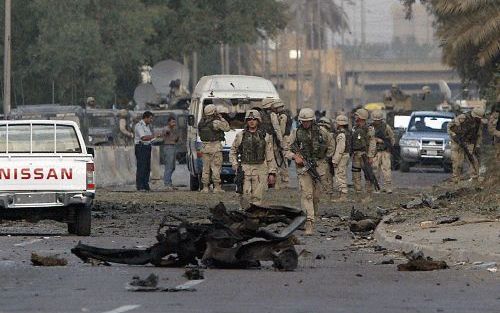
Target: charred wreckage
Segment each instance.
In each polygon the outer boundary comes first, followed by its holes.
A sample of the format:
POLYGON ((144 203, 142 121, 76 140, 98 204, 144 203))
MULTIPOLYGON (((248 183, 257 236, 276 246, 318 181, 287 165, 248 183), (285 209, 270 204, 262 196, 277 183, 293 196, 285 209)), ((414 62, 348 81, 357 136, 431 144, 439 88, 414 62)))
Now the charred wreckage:
POLYGON ((298 255, 294 246, 298 240, 291 234, 303 225, 306 219, 304 212, 299 209, 281 206, 262 207, 253 205, 244 210, 238 211, 228 211, 222 202, 210 209, 209 223, 191 222, 170 215, 165 217, 159 225, 156 238, 158 242, 146 249, 110 249, 94 247, 80 243, 70 251, 85 262, 94 259, 107 262, 134 265, 144 265, 149 263, 161 267, 178 267, 190 265, 200 265, 212 268, 259 268, 261 261, 273 261, 273 267, 279 270, 290 271, 296 269, 298 262, 298 255), (167 224, 168 216, 180 222, 176 224, 167 224))

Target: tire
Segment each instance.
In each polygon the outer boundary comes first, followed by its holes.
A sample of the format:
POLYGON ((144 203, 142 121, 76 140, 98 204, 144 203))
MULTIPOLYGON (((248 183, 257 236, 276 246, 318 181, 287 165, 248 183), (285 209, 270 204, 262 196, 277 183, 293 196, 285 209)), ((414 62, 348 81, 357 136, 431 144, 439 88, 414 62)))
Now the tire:
POLYGON ((190 190, 193 191, 198 191, 200 186, 200 180, 199 182, 198 176, 194 176, 190 175, 190 190))
POLYGON ((409 172, 410 170, 410 164, 407 162, 401 160, 400 165, 400 171, 403 172, 409 172))
POLYGON ((75 234, 79 236, 89 236, 91 232, 91 205, 80 205, 74 207, 75 222, 67 224, 68 228, 68 232, 71 234, 75 234))

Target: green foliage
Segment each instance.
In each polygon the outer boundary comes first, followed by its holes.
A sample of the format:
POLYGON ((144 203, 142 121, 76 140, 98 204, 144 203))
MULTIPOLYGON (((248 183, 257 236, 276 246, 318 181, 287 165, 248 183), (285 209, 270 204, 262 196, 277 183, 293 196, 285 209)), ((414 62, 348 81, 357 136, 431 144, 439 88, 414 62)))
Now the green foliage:
MULTIPOLYGON (((153 64, 163 59, 170 58, 181 61, 183 56, 195 51, 201 52, 208 47, 210 56, 217 55, 214 46, 222 42, 234 45, 253 43, 260 37, 274 35, 287 24, 286 7, 282 1, 271 0, 95 0, 12 0, 12 39, 14 103, 47 103, 52 101, 52 83, 55 88, 55 102, 69 104, 81 104, 87 96, 95 96, 99 106, 108 107, 115 97, 124 101, 131 99, 133 92, 139 81, 139 66, 143 64, 153 64)), ((4 16, 0 13, 0 21, 3 25, 4 16)), ((3 10, 3 0, 0 6, 3 10)), ((213 64, 206 68, 213 68, 213 64)))

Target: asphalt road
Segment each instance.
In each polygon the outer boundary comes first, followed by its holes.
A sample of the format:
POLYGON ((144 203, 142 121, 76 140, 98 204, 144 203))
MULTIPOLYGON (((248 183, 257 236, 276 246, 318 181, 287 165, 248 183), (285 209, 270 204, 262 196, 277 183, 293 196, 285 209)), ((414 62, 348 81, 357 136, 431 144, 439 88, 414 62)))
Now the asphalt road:
MULTIPOLYGON (((275 272, 268 263, 261 270, 205 270, 205 279, 195 286, 197 292, 129 292, 124 287, 136 274, 143 278, 152 273, 158 274, 161 287, 174 287, 187 281, 182 276, 184 269, 168 269, 149 266, 94 266, 83 263, 68 252, 79 241, 105 247, 144 247, 153 243, 154 220, 150 218, 141 219, 125 212, 121 217, 108 223, 96 221, 102 230, 89 237, 66 236, 64 225, 51 222, 42 222, 38 224, 8 223, 1 224, 0 249, 0 312, 229 312, 394 312, 497 312, 500 305, 500 283, 497 276, 484 270, 475 270, 451 264, 451 269, 431 272, 398 272, 395 264, 377 265, 383 260, 394 259, 396 264, 405 262, 399 253, 374 252, 372 240, 356 239, 344 228, 308 238, 299 235, 302 245, 297 246, 298 251, 306 250, 301 256, 298 269, 293 272, 275 272), (60 267, 33 267, 29 261, 31 252, 43 254, 58 254, 68 260, 68 265, 60 267), (113 228, 117 224, 135 220, 135 226, 113 228), (150 232, 136 232, 134 227, 147 228, 150 232), (326 257, 316 259, 319 254, 326 257)), ((395 174, 394 181, 402 188, 426 187, 448 177, 438 171, 423 169, 411 173, 395 174)), ((173 181, 181 185, 180 177, 185 178, 185 172, 179 169, 173 181)), ((191 201, 183 196, 188 208, 191 201)), ((136 194, 122 193, 134 198, 136 194)), ((324 222, 323 229, 331 228, 324 222)))

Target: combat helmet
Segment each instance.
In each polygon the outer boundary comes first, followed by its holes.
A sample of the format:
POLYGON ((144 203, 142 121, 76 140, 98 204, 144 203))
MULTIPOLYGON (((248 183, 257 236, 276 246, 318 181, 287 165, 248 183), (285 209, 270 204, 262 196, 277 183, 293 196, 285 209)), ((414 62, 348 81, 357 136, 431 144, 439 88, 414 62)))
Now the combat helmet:
POLYGON ((222 105, 217 105, 216 108, 217 113, 220 114, 229 114, 229 110, 226 106, 222 105))
POLYGON ((372 120, 375 121, 379 121, 383 120, 384 116, 383 118, 383 112, 380 110, 374 110, 371 115, 372 116, 372 120))
POLYGON ((298 117, 299 121, 311 121, 315 120, 315 113, 312 109, 308 108, 304 108, 300 110, 299 115, 298 117))
POLYGON ((281 100, 280 99, 266 98, 264 99, 263 99, 261 104, 261 108, 266 109, 268 109, 272 107, 274 103, 281 102, 281 100))
POLYGON ((204 112, 205 116, 210 116, 216 114, 217 110, 215 105, 211 104, 210 104, 206 106, 205 105, 204 112))
POLYGON ((327 117, 321 117, 318 122, 318 125, 325 127, 328 129, 332 128, 331 127, 331 120, 327 117))
POLYGON ((485 113, 485 110, 481 107, 477 107, 473 109, 471 113, 472 117, 477 118, 483 118, 485 113))
POLYGON ((247 110, 245 116, 245 120, 250 119, 256 119, 260 122, 262 121, 260 113, 258 110, 250 109, 252 110, 247 110))
POLYGON ((272 103, 272 108, 275 109, 281 108, 285 106, 285 104, 280 100, 276 101, 272 103))
POLYGON ((369 114, 367 110, 361 108, 361 109, 356 110, 355 115, 356 116, 361 119, 366 120, 369 118, 369 114))
POLYGON ((342 126, 348 125, 348 120, 347 116, 343 115, 339 115, 336 117, 336 121, 337 125, 342 126))

